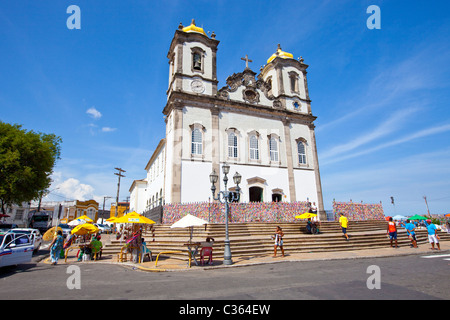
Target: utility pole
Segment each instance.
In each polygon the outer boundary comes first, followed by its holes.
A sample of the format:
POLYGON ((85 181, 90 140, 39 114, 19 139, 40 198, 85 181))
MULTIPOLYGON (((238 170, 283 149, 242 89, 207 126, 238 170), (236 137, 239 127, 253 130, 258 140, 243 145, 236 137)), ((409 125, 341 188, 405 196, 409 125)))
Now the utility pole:
POLYGON ((425 196, 422 197, 424 198, 427 209, 428 215, 429 216, 431 217, 428 205, 427 201, 427 197, 425 196))
POLYGON ((118 185, 116 201, 115 216, 116 218, 118 214, 118 212, 119 197, 120 183, 120 178, 126 176, 122 175, 122 172, 126 172, 126 171, 120 168, 114 168, 120 172, 118 173, 113 173, 118 176, 118 185))
POLYGON ((102 222, 103 224, 103 220, 105 209, 105 200, 113 197, 107 196, 102 197, 104 198, 103 203, 102 218, 102 222))

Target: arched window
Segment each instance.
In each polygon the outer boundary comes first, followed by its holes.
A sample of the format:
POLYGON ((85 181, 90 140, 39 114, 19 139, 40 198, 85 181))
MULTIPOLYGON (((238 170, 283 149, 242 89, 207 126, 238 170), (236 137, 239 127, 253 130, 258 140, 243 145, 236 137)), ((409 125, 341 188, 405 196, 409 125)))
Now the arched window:
POLYGON ((297 145, 298 149, 298 158, 299 164, 306 164, 306 152, 305 143, 302 141, 298 141, 297 145))
POLYGON ((231 132, 228 136, 228 157, 231 158, 237 158, 238 156, 237 135, 233 132, 231 132))
POLYGON ((298 77, 297 73, 293 72, 289 72, 290 84, 290 88, 292 93, 297 93, 299 92, 298 83, 298 77))
POLYGON ((270 156, 270 160, 273 161, 278 161, 278 144, 276 140, 277 139, 273 137, 271 138, 270 138, 269 142, 270 156))
POLYGON ((203 70, 202 69, 201 60, 201 54, 196 52, 197 53, 193 53, 193 69, 199 71, 203 70))
POLYGON ((204 71, 204 60, 205 52, 202 48, 198 47, 195 47, 191 48, 191 56, 192 54, 191 60, 192 58, 191 67, 191 71, 194 72, 198 72, 203 73, 204 71))
POLYGON ((192 132, 192 142, 191 153, 194 154, 201 155, 202 153, 202 134, 200 130, 201 129, 195 128, 192 132))
POLYGON ((253 160, 259 160, 259 154, 258 139, 256 135, 251 135, 249 141, 250 159, 253 160))

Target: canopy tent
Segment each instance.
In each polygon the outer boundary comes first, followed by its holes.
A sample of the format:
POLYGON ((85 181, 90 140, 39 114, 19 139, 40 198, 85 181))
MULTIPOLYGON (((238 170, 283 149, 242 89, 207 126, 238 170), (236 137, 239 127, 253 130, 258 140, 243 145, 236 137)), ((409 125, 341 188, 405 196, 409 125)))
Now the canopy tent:
POLYGON ((124 216, 116 218, 112 221, 110 221, 111 218, 106 220, 115 223, 128 223, 147 224, 154 224, 156 223, 152 220, 133 211, 124 216))
POLYGON ((48 229, 44 234, 42 238, 43 238, 44 241, 49 241, 53 240, 53 239, 56 235, 57 231, 61 231, 62 233, 62 228, 60 227, 59 226, 56 230, 56 227, 51 227, 53 228, 48 229))
POLYGON ((96 233, 100 230, 94 225, 89 223, 85 223, 77 226, 71 231, 71 234, 82 235, 84 235, 96 233))
POLYGON ((71 221, 72 222, 66 223, 70 226, 78 226, 78 225, 87 223, 87 221, 79 218, 76 219, 71 221))
POLYGON ((306 212, 300 215, 295 216, 295 219, 306 219, 314 217, 318 216, 317 215, 317 214, 306 212))
POLYGON ((94 221, 86 215, 84 215, 77 218, 78 219, 85 220, 86 222, 91 223, 94 221))
POLYGON ((173 228, 190 228, 190 240, 188 241, 192 242, 193 231, 193 227, 196 226, 201 226, 207 224, 208 224, 208 222, 204 220, 194 216, 190 214, 188 214, 176 222, 170 227, 173 228))
POLYGON ((413 216, 408 219, 410 220, 427 220, 428 218, 421 216, 416 214, 416 215, 413 216))
POLYGON ((408 218, 405 216, 401 215, 397 215, 393 217, 393 220, 405 220, 408 218))

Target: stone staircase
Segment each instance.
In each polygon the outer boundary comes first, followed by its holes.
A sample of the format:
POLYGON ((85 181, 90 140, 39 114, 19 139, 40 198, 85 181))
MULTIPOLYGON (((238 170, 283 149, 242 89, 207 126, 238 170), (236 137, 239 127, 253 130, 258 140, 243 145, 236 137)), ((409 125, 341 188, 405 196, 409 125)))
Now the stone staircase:
MULTIPOLYGON (((275 232, 276 226, 280 226, 285 234, 283 238, 285 253, 322 252, 340 251, 389 247, 390 243, 386 233, 387 225, 386 221, 350 221, 348 231, 351 241, 346 241, 342 234, 338 222, 322 222, 319 235, 311 235, 305 233, 306 222, 282 223, 229 223, 229 234, 232 256, 236 257, 261 256, 273 254, 273 247, 274 241, 270 238, 275 232)), ((187 248, 184 244, 189 241, 190 233, 189 229, 173 229, 166 225, 153 225, 154 232, 144 232, 144 237, 154 256, 161 252, 168 251, 184 251, 180 253, 172 253, 169 257, 185 260, 189 259, 186 253, 187 248)), ((213 249, 215 259, 222 259, 224 251, 225 229, 225 224, 211 224, 204 227, 193 227, 193 242, 205 241, 206 237, 213 237, 215 240, 213 249)), ((120 241, 113 240, 103 248, 103 254, 116 255, 121 249, 123 245, 120 241)), ((399 228, 398 237, 398 246, 409 246, 411 242, 408 238, 404 228, 399 228)), ((428 241, 426 229, 417 231, 418 245, 426 245, 428 241)), ((439 232, 442 241, 450 241, 450 234, 439 232)))

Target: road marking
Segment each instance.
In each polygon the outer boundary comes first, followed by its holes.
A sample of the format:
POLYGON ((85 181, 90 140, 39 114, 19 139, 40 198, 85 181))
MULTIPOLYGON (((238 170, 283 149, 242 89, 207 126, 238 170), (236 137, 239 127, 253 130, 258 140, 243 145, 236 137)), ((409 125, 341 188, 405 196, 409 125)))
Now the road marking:
MULTIPOLYGON (((439 258, 446 257, 450 257, 450 254, 445 254, 443 255, 435 255, 425 256, 421 256, 421 258, 439 258)), ((450 259, 443 259, 446 260, 450 260, 450 259)))

